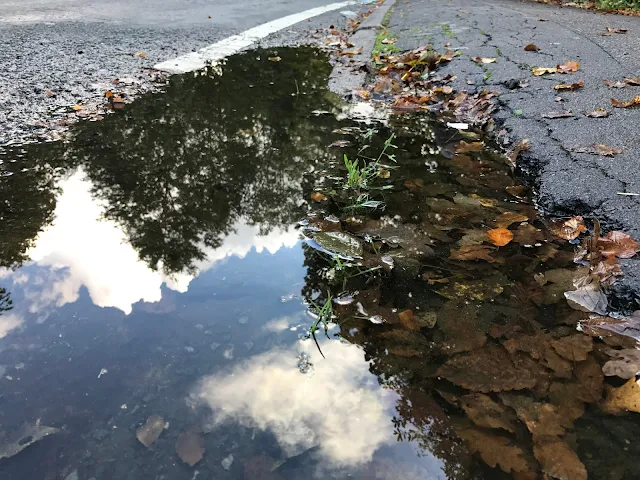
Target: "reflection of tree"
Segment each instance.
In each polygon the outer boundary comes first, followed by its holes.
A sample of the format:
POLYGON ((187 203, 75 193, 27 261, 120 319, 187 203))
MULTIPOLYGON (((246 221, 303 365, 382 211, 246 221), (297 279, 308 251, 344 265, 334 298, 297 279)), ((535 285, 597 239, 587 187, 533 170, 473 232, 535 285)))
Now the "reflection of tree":
POLYGON ((24 147, 16 147, 6 150, 0 158, 0 228, 3 236, 0 245, 0 267, 15 268, 27 260, 25 253, 32 245, 38 233, 53 220, 57 192, 55 186, 59 174, 58 167, 60 150, 58 145, 48 143, 28 145, 24 147))
POLYGON ((312 49, 279 49, 278 54, 283 60, 278 63, 266 60, 273 52, 256 51, 230 58, 221 76, 211 71, 172 78, 164 94, 144 96, 120 114, 110 117, 98 124, 86 124, 81 127, 72 148, 73 158, 83 165, 94 186, 93 193, 106 201, 106 217, 119 222, 142 259, 154 266, 159 263, 170 273, 194 266, 194 262, 205 258, 204 247, 216 248, 239 220, 261 227, 263 233, 274 227, 289 224, 300 216, 301 194, 300 183, 304 173, 325 154, 332 118, 310 115, 311 110, 326 107, 323 95, 330 65, 312 49))
POLYGON ((4 312, 11 310, 13 307, 13 303, 10 297, 10 293, 4 288, 0 286, 0 315, 4 312))

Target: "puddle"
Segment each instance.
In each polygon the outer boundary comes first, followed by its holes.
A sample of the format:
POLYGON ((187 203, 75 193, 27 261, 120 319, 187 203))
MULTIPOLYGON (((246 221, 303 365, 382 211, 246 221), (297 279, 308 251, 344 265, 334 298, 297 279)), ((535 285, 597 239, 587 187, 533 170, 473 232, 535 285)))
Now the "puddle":
POLYGON ((325 55, 303 48, 253 51, 230 58, 223 71, 173 77, 163 95, 148 95, 101 122, 78 125, 69 144, 30 145, 1 152, 0 349, 0 452, 0 474, 7 479, 197 478, 294 479, 310 478, 451 479, 482 478, 639 478, 636 456, 640 427, 636 414, 624 411, 637 400, 634 381, 602 374, 602 366, 636 341, 607 330, 575 327, 590 315, 571 308, 564 297, 585 268, 573 264, 575 245, 557 237, 538 217, 525 189, 516 183, 502 157, 472 142, 479 140, 427 122, 425 118, 401 115, 367 124, 344 115, 342 104, 325 89, 330 68, 325 55), (390 138, 375 174, 345 190, 345 156, 377 158, 390 138), (47 432, 23 439, 20 432, 47 432))

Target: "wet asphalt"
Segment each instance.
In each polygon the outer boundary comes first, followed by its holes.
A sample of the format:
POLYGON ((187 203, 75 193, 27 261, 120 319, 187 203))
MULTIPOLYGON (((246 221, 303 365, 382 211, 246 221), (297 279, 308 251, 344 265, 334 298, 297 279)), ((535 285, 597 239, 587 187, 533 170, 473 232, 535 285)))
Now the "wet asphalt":
MULTIPOLYGON (((154 89, 155 74, 150 68, 157 63, 193 51, 258 25, 295 13, 334 2, 330 0, 240 0, 232 2, 225 0, 147 0, 141 1, 107 0, 9 0, 0 3, 0 145, 37 137, 45 125, 75 105, 97 105, 104 102, 104 92, 113 87, 113 81, 118 78, 122 85, 128 85, 130 95, 154 89)), ((310 29, 345 20, 338 10, 278 33, 278 44, 296 43, 310 29)))
MULTIPOLYGON (((623 230, 640 240, 640 196, 622 196, 617 192, 640 193, 640 108, 613 108, 610 99, 629 100, 640 94, 640 86, 613 88, 607 86, 604 80, 621 81, 626 77, 640 77, 640 18, 605 14, 576 8, 567 8, 513 0, 451 0, 445 3, 435 0, 405 0, 397 3, 390 21, 390 29, 398 38, 397 47, 402 50, 415 48, 430 43, 436 50, 459 49, 462 55, 440 70, 444 73, 456 74, 455 89, 472 91, 486 89, 498 92, 501 109, 497 116, 503 132, 499 136, 506 145, 522 139, 530 139, 531 150, 523 154, 519 162, 520 173, 535 186, 540 207, 549 215, 581 215, 599 218, 604 230, 623 230), (580 61, 580 70, 573 74, 556 74, 537 77, 531 74, 532 67, 553 67, 568 61, 580 61), (571 152, 571 148, 600 144, 623 150, 614 158, 571 152), (554 90, 555 85, 580 81, 586 84, 581 90, 559 93, 554 90), (606 118, 588 118, 583 113, 599 107, 605 108, 611 115, 606 118), (573 112, 574 118, 544 119, 542 114, 567 110, 573 112), (479 65, 470 60, 476 56, 497 59, 496 63, 479 65), (605 35, 607 28, 626 29, 626 33, 605 35), (539 48, 538 52, 525 51, 524 46, 533 43, 539 48), (529 83, 523 88, 509 88, 523 79, 529 83)), ((624 297, 640 290, 640 259, 623 260, 625 275, 616 285, 618 295, 624 297)))

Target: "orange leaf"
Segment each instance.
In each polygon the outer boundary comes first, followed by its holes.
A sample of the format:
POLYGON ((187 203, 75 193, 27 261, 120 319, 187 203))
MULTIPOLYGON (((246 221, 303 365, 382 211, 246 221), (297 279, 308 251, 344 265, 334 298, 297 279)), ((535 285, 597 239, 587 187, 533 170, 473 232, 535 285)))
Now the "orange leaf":
POLYGON ((525 51, 536 52, 539 50, 537 46, 534 44, 529 44, 524 47, 524 49, 525 51))
POLYGON ((311 199, 316 202, 323 202, 327 200, 328 198, 323 194, 319 192, 315 192, 311 194, 311 199))
POLYGON ((495 228, 497 229, 492 229, 487 232, 487 234, 491 242, 498 247, 508 245, 506 244, 510 243, 514 236, 512 232, 505 228, 495 228))
POLYGON ((136 56, 143 58, 147 56, 147 53, 145 52, 138 52, 140 53, 136 53, 136 56))
POLYGON ((630 101, 619 101, 617 100, 612 98, 612 102, 613 106, 620 108, 628 108, 638 106, 640 106, 640 95, 639 95, 635 97, 630 101))
POLYGON ((570 84, 560 84, 555 86, 554 89, 558 91, 568 90, 569 91, 574 91, 580 88, 584 87, 584 81, 574 83, 570 84))
POLYGON ((573 61, 568 61, 563 64, 559 65, 556 66, 558 73, 573 73, 578 71, 580 66, 580 63, 573 61))

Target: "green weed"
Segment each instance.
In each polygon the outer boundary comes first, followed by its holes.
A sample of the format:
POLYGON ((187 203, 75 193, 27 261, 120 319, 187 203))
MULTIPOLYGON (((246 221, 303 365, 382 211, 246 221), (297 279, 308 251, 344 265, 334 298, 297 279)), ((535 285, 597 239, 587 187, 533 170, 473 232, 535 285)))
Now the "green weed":
POLYGON ((306 338, 313 338, 320 353, 325 358, 320 347, 315 334, 320 330, 321 326, 324 330, 325 335, 329 338, 328 332, 329 326, 334 317, 333 308, 333 297, 329 291, 327 291, 327 297, 324 303, 320 307, 317 303, 310 299, 311 306, 310 309, 313 314, 316 315, 316 319, 309 329, 305 337, 306 338))
POLYGON ((441 27, 445 35, 452 39, 456 38, 455 34, 452 31, 449 25, 447 24, 440 24, 441 27))

